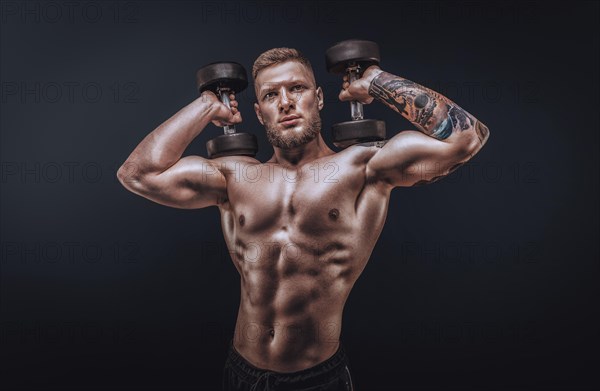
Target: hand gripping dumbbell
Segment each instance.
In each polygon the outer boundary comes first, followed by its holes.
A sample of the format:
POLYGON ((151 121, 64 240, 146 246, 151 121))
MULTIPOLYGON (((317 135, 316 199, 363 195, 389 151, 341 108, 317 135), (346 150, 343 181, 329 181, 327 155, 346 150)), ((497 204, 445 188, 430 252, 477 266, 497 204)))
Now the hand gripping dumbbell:
MULTIPOLYGON (((361 77, 365 69, 372 65, 379 65, 380 61, 379 47, 375 42, 360 40, 348 40, 337 43, 326 51, 326 66, 329 73, 348 74, 348 82, 351 83, 361 77)), ((369 119, 363 119, 363 104, 357 101, 350 102, 351 110, 351 121, 342 122, 332 125, 332 138, 334 145, 340 148, 345 148, 354 144, 372 141, 380 141, 386 138, 385 121, 369 119)))
MULTIPOLYGON (((196 74, 197 87, 200 94, 207 90, 211 91, 216 94, 223 104, 230 108, 229 94, 235 94, 244 90, 248 84, 247 74, 245 68, 240 64, 233 62, 215 62, 207 65, 199 69, 196 74)), ((232 156, 241 155, 254 157, 258 150, 258 145, 256 136, 248 133, 237 133, 234 125, 227 125, 223 127, 224 134, 208 141, 206 145, 209 159, 225 156, 232 156)))

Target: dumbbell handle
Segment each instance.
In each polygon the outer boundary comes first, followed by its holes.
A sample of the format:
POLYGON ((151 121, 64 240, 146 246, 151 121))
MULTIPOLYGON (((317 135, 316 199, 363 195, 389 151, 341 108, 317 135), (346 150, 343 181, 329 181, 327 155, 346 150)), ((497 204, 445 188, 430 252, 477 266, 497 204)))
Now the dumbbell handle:
MULTIPOLYGON (((220 96, 221 102, 225 105, 230 109, 231 109, 229 96, 230 92, 230 90, 226 88, 224 89, 219 89, 219 92, 218 90, 220 96)), ((223 128, 225 134, 231 134, 236 133, 235 125, 225 125, 223 128)))
MULTIPOLYGON (((351 109, 351 116, 352 120, 362 120, 364 115, 363 110, 363 106, 361 102, 355 101, 350 101, 351 109)), ((347 69, 349 76, 349 83, 351 83, 358 79, 358 75, 360 71, 360 67, 354 63, 350 63, 347 69)))

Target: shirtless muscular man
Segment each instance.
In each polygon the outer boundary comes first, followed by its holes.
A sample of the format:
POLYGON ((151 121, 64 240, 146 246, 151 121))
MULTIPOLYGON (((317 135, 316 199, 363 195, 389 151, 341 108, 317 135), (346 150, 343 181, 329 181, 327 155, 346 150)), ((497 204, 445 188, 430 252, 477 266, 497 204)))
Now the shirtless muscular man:
POLYGON ((368 67, 360 78, 350 83, 345 79, 338 99, 344 101, 355 100, 365 104, 378 100, 413 123, 416 129, 399 132, 386 142, 357 144, 338 152, 329 148, 322 138, 320 112, 324 106, 323 91, 317 84, 309 61, 296 49, 277 48, 266 51, 257 58, 252 69, 256 97, 255 112, 274 150, 272 157, 264 163, 247 156, 231 156, 208 159, 198 156, 182 156, 185 149, 209 123, 221 126, 243 122, 235 97, 231 95, 231 109, 224 105, 213 92, 206 91, 146 136, 130 155, 117 174, 121 183, 132 192, 166 206, 189 209, 217 206, 220 210, 223 233, 234 264, 240 275, 241 295, 235 330, 223 376, 223 388, 230 390, 349 390, 353 387, 347 358, 339 339, 344 305, 351 289, 365 267, 384 225, 391 189, 426 184, 443 177, 473 157, 488 140, 489 130, 485 125, 447 98, 421 85, 384 71, 377 65, 368 67))

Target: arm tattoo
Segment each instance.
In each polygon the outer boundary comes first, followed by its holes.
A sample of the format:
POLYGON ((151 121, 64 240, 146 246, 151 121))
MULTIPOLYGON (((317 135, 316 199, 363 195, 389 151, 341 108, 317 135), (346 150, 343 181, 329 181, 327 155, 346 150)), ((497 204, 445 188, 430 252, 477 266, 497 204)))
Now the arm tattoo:
MULTIPOLYGON (((449 99, 438 93, 409 80, 382 71, 371 82, 369 89, 369 94, 396 111, 413 123, 420 131, 439 140, 449 138, 454 131, 463 131, 473 127, 476 120, 469 114, 449 99)), ((477 130, 480 141, 483 139, 477 130)))

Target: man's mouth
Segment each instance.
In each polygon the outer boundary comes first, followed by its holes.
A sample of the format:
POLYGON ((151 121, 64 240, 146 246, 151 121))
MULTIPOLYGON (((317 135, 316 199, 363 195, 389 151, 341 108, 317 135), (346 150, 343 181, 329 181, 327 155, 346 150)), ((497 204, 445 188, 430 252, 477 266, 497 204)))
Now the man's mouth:
POLYGON ((292 115, 284 117, 278 122, 285 126, 289 126, 294 125, 300 120, 300 117, 295 115, 292 115))

